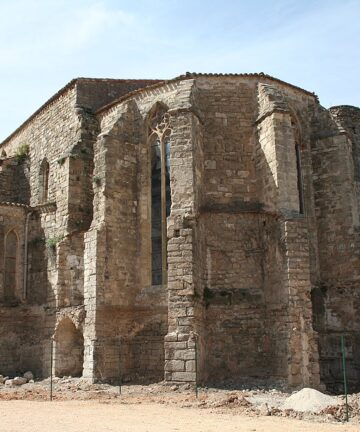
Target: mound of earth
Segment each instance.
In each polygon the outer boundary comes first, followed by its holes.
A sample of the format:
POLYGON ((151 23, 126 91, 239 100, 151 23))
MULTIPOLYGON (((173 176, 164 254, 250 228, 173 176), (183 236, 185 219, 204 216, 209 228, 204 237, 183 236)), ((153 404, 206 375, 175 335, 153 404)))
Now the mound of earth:
POLYGON ((287 409, 291 409, 295 411, 304 412, 311 412, 316 413, 330 406, 338 405, 340 403, 336 397, 332 397, 324 394, 314 389, 309 388, 305 388, 293 394, 287 398, 281 407, 283 410, 287 409))

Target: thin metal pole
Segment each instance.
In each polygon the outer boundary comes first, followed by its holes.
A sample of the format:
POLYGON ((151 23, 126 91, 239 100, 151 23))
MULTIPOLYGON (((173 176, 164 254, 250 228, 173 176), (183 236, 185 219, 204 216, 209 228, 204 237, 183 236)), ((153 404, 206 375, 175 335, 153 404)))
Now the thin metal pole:
POLYGON ((345 397, 346 411, 346 420, 348 423, 349 419, 348 402, 347 388, 346 369, 345 349, 344 336, 343 334, 341 337, 341 341, 342 361, 343 372, 344 388, 345 397))
POLYGON ((119 337, 119 346, 118 361, 119 365, 118 363, 119 380, 119 394, 122 394, 122 382, 121 359, 121 337, 119 337))
POLYGON ((50 401, 54 400, 53 399, 53 339, 51 339, 51 354, 50 359, 51 357, 50 364, 50 401))
POLYGON ((198 353, 197 344, 197 337, 195 337, 195 388, 196 398, 198 398, 198 360, 197 351, 198 353))

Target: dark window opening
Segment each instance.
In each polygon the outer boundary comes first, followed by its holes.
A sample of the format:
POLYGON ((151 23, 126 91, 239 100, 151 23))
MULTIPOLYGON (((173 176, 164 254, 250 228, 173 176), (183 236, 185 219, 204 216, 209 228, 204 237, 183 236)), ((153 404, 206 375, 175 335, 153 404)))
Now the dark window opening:
POLYGON ((152 285, 162 285, 167 283, 167 219, 170 215, 171 209, 170 165, 170 142, 169 137, 170 133, 169 122, 169 117, 163 107, 159 106, 150 119, 149 126, 151 158, 151 259, 152 269, 151 273, 152 285))
POLYGON ((49 186, 49 175, 50 169, 49 164, 46 159, 44 159, 41 165, 40 170, 40 203, 46 203, 48 200, 48 196, 49 190, 48 192, 49 186))
POLYGON ((161 153, 159 140, 158 139, 151 145, 151 222, 152 220, 151 229, 152 261, 152 285, 158 285, 162 284, 162 231, 161 224, 162 226, 161 213, 161 153))
POLYGON ((300 146, 297 144, 295 146, 296 157, 297 177, 297 184, 299 199, 299 213, 302 214, 304 213, 304 205, 303 184, 302 178, 301 167, 300 146))

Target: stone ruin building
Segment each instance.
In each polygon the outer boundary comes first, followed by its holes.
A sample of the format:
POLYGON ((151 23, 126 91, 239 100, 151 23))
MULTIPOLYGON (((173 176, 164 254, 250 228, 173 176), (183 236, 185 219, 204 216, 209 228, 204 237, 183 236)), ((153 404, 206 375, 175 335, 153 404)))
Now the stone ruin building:
POLYGON ((49 376, 51 368, 51 341, 53 337, 53 371, 56 376, 81 376, 93 382, 152 381, 222 383, 230 379, 237 382, 319 387, 341 392, 340 335, 345 335, 349 389, 360 391, 360 109, 352 106, 322 107, 314 94, 264 74, 187 74, 169 81, 76 78, 59 91, 0 145, 0 373, 11 374, 31 369, 37 377, 49 376))

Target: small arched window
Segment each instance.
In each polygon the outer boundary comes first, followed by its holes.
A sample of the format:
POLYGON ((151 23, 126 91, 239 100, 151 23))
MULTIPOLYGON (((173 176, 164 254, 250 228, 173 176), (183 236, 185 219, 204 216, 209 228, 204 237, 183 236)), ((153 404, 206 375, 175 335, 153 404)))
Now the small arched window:
POLYGON ((10 303, 16 300, 17 286, 17 276, 16 278, 18 247, 18 238, 14 230, 12 230, 5 236, 5 251, 4 255, 5 259, 4 290, 4 300, 6 303, 10 303))
POLYGON ((150 147, 151 169, 151 252, 152 274, 152 285, 161 285, 166 283, 167 279, 167 218, 170 214, 171 206, 170 171, 170 136, 169 115, 166 108, 163 105, 157 104, 150 114, 149 119, 148 142, 150 147))
POLYGON ((48 200, 49 179, 49 175, 50 169, 48 161, 47 161, 45 157, 42 162, 40 167, 39 180, 39 197, 40 203, 46 203, 48 200))
POLYGON ((1 158, 6 158, 7 156, 7 154, 5 150, 2 150, 1 154, 1 158))

